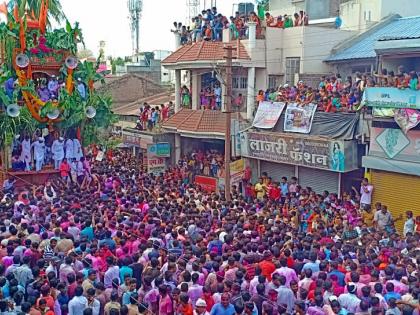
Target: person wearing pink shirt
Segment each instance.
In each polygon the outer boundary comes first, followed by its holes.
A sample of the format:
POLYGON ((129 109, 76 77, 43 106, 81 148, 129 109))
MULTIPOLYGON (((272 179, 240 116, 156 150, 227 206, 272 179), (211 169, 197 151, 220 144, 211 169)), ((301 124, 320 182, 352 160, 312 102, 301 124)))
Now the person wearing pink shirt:
POLYGON ((292 280, 299 281, 299 280, 294 269, 287 267, 287 258, 283 257, 280 260, 280 265, 281 267, 276 269, 272 274, 272 276, 275 274, 283 275, 286 279, 286 286, 289 287, 290 287, 290 283, 292 280))
POLYGON ((159 315, 169 315, 173 314, 173 308, 172 301, 167 292, 168 289, 166 285, 162 285, 160 286, 159 287, 159 292, 160 296, 159 303, 159 315))

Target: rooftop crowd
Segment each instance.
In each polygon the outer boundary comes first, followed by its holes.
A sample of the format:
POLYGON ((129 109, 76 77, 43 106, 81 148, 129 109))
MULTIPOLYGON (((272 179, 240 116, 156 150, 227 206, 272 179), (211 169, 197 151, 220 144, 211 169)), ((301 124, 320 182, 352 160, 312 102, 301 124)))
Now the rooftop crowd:
MULTIPOLYGON (((334 193, 316 192, 299 185, 298 179, 283 178, 280 184, 274 184, 266 173, 243 196, 238 190, 232 190, 232 201, 226 201, 223 195, 206 192, 185 177, 186 164, 182 163, 167 170, 160 176, 152 176, 143 171, 140 162, 127 153, 117 151, 108 154, 101 162, 89 157, 91 168, 82 182, 71 182, 58 179, 20 192, 9 189, 9 193, 0 195, 0 314, 62 315, 173 314, 193 315, 274 314, 419 314, 419 299, 420 253, 419 242, 420 222, 413 217, 413 209, 407 209, 403 231, 395 231, 394 219, 384 204, 371 205, 374 187, 365 179, 360 188, 344 194, 341 199, 334 193)), ((250 185, 250 177, 243 180, 250 185)))
POLYGON ((357 72, 354 77, 348 75, 344 80, 340 74, 321 77, 320 81, 317 88, 306 85, 303 81, 299 81, 296 85, 286 84, 280 86, 277 90, 274 89, 260 90, 256 98, 257 102, 265 101, 295 102, 303 106, 312 103, 318 104, 317 111, 334 112, 350 112, 358 110, 362 100, 364 90, 368 87, 393 87, 403 89, 419 90, 420 86, 417 72, 413 71, 407 72, 403 66, 399 66, 396 74, 392 71, 382 70, 380 74, 362 74, 357 72))
POLYGON ((247 37, 248 33, 248 22, 252 22, 256 23, 256 35, 261 37, 263 26, 267 27, 286 28, 308 25, 309 16, 303 11, 294 14, 293 17, 288 15, 274 17, 269 13, 258 14, 252 11, 248 14, 241 14, 238 10, 234 16, 227 17, 218 12, 217 7, 210 8, 212 9, 203 10, 201 14, 192 18, 190 25, 184 25, 179 22, 174 22, 172 31, 179 34, 182 45, 203 40, 208 41, 222 41, 222 34, 224 29, 230 29, 231 39, 243 39, 247 37))

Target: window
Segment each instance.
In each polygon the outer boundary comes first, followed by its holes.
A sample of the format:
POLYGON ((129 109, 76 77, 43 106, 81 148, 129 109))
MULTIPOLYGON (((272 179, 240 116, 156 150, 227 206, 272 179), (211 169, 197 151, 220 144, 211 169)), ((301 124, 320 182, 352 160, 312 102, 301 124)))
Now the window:
POLYGON ((280 84, 281 76, 275 75, 269 75, 268 86, 269 89, 277 89, 280 84))
POLYGON ((286 58, 286 83, 290 84, 294 84, 295 82, 295 75, 300 73, 300 57, 289 57, 291 58, 286 58))
POLYGON ((248 87, 248 82, 247 77, 241 77, 240 80, 240 89, 247 89, 248 87))
POLYGON ((248 87, 248 82, 247 77, 243 76, 238 76, 240 77, 233 77, 232 80, 232 88, 235 89, 247 89, 248 87))
POLYGON ((234 89, 238 89, 239 87, 239 78, 237 77, 233 77, 232 80, 232 88, 234 89))

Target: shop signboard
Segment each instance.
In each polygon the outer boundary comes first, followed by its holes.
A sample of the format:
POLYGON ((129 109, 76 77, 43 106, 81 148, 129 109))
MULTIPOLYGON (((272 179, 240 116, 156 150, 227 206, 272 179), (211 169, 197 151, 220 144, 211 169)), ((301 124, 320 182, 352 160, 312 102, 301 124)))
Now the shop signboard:
POLYGON ((160 157, 170 157, 170 144, 165 142, 160 142, 162 143, 149 144, 147 147, 147 149, 148 155, 160 157))
POLYGON ((201 188, 207 192, 216 192, 217 190, 217 178, 205 176, 195 176, 195 184, 201 187, 201 188))
POLYGON ((241 134, 241 144, 242 156, 252 158, 280 163, 296 165, 339 172, 346 172, 358 169, 357 146, 354 141, 331 140, 323 138, 305 137, 290 134, 278 133, 247 132, 241 134))
POLYGON ((370 87, 365 89, 363 94, 362 105, 373 107, 384 108, 401 108, 420 109, 420 91, 416 90, 406 89, 401 89, 389 87, 370 87))
POLYGON ((405 135, 400 129, 382 128, 371 128, 371 139, 375 139, 370 144, 370 148, 369 155, 389 159, 402 161, 420 163, 420 130, 410 130, 405 135))
POLYGON ((153 156, 152 157, 148 157, 147 161, 148 169, 148 173, 151 173, 155 175, 159 175, 160 173, 164 172, 166 167, 165 158, 153 156))
POLYGON ((309 134, 310 133, 314 116, 317 106, 316 104, 308 104, 304 106, 300 106, 294 103, 292 103, 287 106, 285 113, 284 126, 284 132, 289 132, 309 134))

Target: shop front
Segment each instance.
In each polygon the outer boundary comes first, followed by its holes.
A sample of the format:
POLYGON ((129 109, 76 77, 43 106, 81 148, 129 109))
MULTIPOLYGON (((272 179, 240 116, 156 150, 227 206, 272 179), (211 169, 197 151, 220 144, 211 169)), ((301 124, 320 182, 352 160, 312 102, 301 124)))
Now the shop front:
POLYGON ((346 175, 350 172, 358 169, 358 164, 357 145, 355 141, 349 140, 333 140, 322 137, 305 136, 293 134, 262 132, 247 132, 241 134, 241 148, 242 156, 250 160, 256 160, 258 165, 258 175, 264 172, 275 181, 280 181, 282 177, 297 177, 299 184, 303 187, 310 187, 318 193, 328 190, 329 192, 338 193, 342 193, 342 184, 346 179, 346 175))
MULTIPOLYGON (((363 166, 370 169, 371 181, 374 186, 373 203, 380 202, 388 207, 394 218, 401 216, 404 218, 405 211, 409 210, 413 211, 415 217, 420 215, 419 197, 420 195, 420 130, 412 130, 405 134, 399 129, 373 127, 371 131, 371 140, 369 154, 368 156, 363 157, 363 166)), ((396 224, 401 231, 404 220, 399 220, 396 224)))

